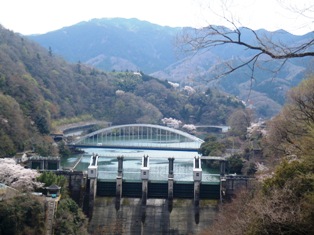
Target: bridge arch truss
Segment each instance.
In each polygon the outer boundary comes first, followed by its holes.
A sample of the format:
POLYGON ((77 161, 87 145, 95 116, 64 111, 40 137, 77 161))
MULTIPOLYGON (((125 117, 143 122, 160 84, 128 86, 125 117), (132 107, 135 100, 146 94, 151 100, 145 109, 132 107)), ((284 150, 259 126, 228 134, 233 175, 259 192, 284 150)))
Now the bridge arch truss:
POLYGON ((78 140, 73 143, 74 145, 81 146, 113 147, 124 148, 130 147, 131 148, 138 148, 161 149, 188 149, 195 150, 199 148, 204 141, 194 136, 182 131, 164 126, 155 125, 149 124, 130 124, 126 125, 121 125, 108 127, 91 133, 82 137, 78 140))

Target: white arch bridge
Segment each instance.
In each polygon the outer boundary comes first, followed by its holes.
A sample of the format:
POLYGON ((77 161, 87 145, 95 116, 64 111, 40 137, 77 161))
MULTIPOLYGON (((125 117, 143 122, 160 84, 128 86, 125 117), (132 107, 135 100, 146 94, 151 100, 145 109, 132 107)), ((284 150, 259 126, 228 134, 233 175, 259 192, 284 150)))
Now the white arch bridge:
POLYGON ((198 150, 201 145, 204 141, 194 136, 182 131, 164 126, 145 124, 130 124, 126 125, 120 125, 104 128, 84 136, 69 145, 80 147, 114 148, 148 149, 155 149, 174 150, 193 151, 198 150))

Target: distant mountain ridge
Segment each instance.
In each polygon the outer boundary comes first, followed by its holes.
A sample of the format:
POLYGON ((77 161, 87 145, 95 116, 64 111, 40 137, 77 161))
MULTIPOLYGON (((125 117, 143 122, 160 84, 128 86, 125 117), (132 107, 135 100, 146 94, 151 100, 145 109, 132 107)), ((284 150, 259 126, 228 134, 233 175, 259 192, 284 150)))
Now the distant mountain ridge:
POLYGON ((146 73, 149 73, 161 70, 176 61, 172 43, 178 30, 173 28, 160 26, 135 19, 126 20, 121 18, 114 19, 96 19, 86 22, 82 22, 75 25, 41 35, 31 35, 29 37, 47 48, 51 48, 54 53, 61 55, 66 59, 74 63, 80 61, 108 71, 114 70, 123 71, 127 69, 135 71, 140 70, 146 73))
MULTIPOLYGON (((191 56, 185 55, 176 49, 176 38, 184 28, 176 28, 166 27, 135 19, 107 18, 104 19, 95 19, 41 35, 32 35, 28 37, 47 48, 51 48, 53 52, 72 62, 82 62, 107 71, 142 71, 160 79, 176 82, 183 86, 188 85, 204 90, 208 87, 216 87, 237 96, 242 99, 248 101, 260 117, 271 117, 279 111, 285 100, 285 92, 296 85, 306 76, 307 70, 313 63, 313 59, 309 58, 288 61, 275 76, 268 71, 278 65, 278 61, 260 63, 265 68, 256 70, 256 79, 251 82, 248 69, 238 71, 218 80, 214 78, 226 62, 235 63, 250 56, 252 51, 240 49, 231 45, 212 49, 203 53, 191 56)), ((300 36, 293 35, 283 30, 271 32, 262 29, 255 31, 260 35, 288 44, 295 43, 314 38, 314 33, 310 33, 300 36)), ((243 27, 242 37, 253 40, 243 27)))

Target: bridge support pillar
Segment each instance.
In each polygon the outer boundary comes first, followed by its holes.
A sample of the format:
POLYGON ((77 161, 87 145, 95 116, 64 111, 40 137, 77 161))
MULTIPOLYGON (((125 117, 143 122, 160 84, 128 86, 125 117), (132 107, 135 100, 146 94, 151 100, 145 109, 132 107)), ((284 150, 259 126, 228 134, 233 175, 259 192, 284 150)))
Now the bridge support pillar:
POLYGON ((89 197, 89 204, 88 213, 89 219, 91 219, 93 214, 94 202, 96 196, 97 188, 97 177, 96 179, 92 178, 94 179, 88 179, 90 180, 89 197))
POLYGON ((226 196, 226 192, 227 188, 226 185, 227 183, 226 178, 225 176, 221 176, 220 179, 220 200, 222 201, 226 196))
POLYGON ((90 162, 90 164, 88 168, 89 189, 89 200, 88 213, 90 220, 93 214, 94 201, 96 196, 97 188, 98 167, 98 160, 99 156, 96 154, 95 156, 94 153, 91 157, 90 162))
POLYGON ((148 180, 142 180, 142 205, 146 206, 147 202, 148 185, 148 180))
POLYGON ((142 183, 142 205, 146 205, 148 189, 149 170, 149 158, 148 156, 144 156, 142 159, 141 175, 142 183))
POLYGON ((40 164, 41 171, 42 170, 46 169, 45 168, 45 161, 41 161, 40 164))
POLYGON ((221 160, 220 163, 220 174, 221 176, 225 176, 226 161, 225 160, 221 160))
POLYGON ((118 163, 118 176, 122 176, 123 172, 123 161, 124 157, 123 156, 119 156, 117 157, 118 163))
POLYGON ((195 223, 198 224, 199 222, 199 211, 200 193, 200 188, 202 177, 201 160, 199 157, 195 157, 194 160, 193 174, 194 186, 194 205, 195 219, 195 223))
POLYGON ((173 191, 174 179, 172 178, 168 178, 168 211, 171 212, 173 207, 173 191))
POLYGON ((123 158, 124 157, 121 156, 117 157, 118 163, 118 174, 116 178, 116 199, 115 206, 116 210, 119 210, 120 208, 120 203, 122 195, 122 191, 123 173, 123 158))
POLYGON ((200 189, 201 181, 194 181, 194 207, 195 223, 198 224, 199 222, 199 210, 200 194, 200 189))
POLYGON ((148 187, 148 179, 142 179, 142 192, 141 209, 141 219, 142 223, 144 223, 146 218, 146 207, 147 203, 148 187))
POLYGON ((122 193, 122 184, 123 180, 121 176, 117 176, 116 179, 116 193, 115 206, 116 210, 119 210, 120 209, 120 205, 122 193))
POLYGON ((174 158, 168 158, 169 162, 169 166, 168 181, 168 211, 171 212, 173 207, 173 193, 174 177, 173 167, 174 163, 174 158))

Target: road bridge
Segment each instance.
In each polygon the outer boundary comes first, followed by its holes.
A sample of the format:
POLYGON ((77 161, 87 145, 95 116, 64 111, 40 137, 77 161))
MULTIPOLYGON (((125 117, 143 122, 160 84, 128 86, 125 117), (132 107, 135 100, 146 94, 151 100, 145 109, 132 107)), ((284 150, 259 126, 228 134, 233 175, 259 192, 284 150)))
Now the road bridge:
POLYGON ((198 150, 203 142, 203 140, 185 132, 172 128, 164 126, 148 124, 129 124, 125 125, 111 126, 91 133, 82 137, 74 142, 69 144, 70 145, 78 147, 116 148, 146 149, 166 150, 187 151, 189 150, 194 151, 198 150))

